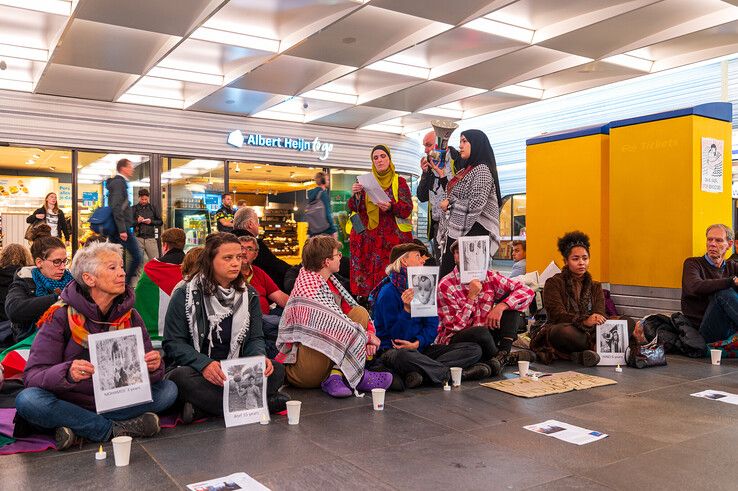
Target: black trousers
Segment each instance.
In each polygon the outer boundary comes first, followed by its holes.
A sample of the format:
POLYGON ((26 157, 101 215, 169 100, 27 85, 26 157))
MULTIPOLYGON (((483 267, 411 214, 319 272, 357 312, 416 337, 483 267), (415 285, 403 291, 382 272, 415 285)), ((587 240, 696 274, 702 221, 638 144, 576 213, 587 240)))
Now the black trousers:
POLYGON ((412 372, 418 372, 428 381, 435 384, 440 384, 450 379, 450 367, 457 367, 466 368, 479 361, 483 350, 475 343, 458 343, 454 345, 430 345, 422 351, 402 349, 389 349, 383 352, 380 357, 381 363, 392 372, 402 376, 412 372))
MULTIPOLYGON (((223 387, 215 385, 206 380, 201 373, 189 366, 181 366, 174 369, 167 374, 167 378, 176 384, 179 392, 178 401, 179 405, 189 402, 198 409, 208 414, 219 416, 223 416, 223 387)), ((267 380, 267 397, 274 395, 283 384, 285 372, 282 364, 272 360, 274 370, 267 380)))
POLYGON ((458 343, 476 343, 482 350, 482 360, 487 361, 496 355, 501 348, 509 352, 512 342, 517 336, 517 326, 513 323, 501 323, 501 327, 497 329, 490 329, 485 326, 472 327, 461 331, 453 335, 450 341, 450 345, 458 343))
MULTIPOLYGON (((442 252, 439 277, 442 278, 451 272, 455 266, 454 256, 451 250, 451 246, 456 239, 447 236, 444 250, 442 252)), ((465 236, 489 236, 490 232, 477 222, 476 221, 469 231, 465 236)))

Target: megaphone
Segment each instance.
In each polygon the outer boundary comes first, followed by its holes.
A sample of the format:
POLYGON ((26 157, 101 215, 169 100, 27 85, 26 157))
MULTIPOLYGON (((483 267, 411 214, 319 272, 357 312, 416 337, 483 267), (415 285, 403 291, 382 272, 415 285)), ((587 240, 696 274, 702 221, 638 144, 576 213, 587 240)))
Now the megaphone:
POLYGON ((451 121, 443 120, 432 120, 431 122, 436 138, 436 149, 429 153, 429 158, 438 163, 439 167, 443 167, 443 163, 445 163, 447 159, 446 153, 447 153, 448 142, 452 133, 458 128, 458 124, 451 121))

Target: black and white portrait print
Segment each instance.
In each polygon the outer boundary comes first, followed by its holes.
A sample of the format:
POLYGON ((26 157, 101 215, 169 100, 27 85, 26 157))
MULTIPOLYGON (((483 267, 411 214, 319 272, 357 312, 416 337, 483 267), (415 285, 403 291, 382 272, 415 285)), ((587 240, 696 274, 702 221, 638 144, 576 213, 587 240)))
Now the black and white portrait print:
POLYGON ((98 340, 95 366, 99 376, 101 390, 115 389, 142 383, 145 370, 140 364, 137 352, 137 341, 134 333, 116 338, 98 340))
POLYGON ((412 286, 414 293, 413 302, 423 305, 435 304, 435 299, 437 280, 437 275, 433 274, 416 274, 412 280, 412 286))
POLYGON ((408 283, 408 287, 413 289, 413 297, 410 304, 411 310, 411 317, 430 317, 437 316, 437 288, 439 277, 439 268, 430 266, 407 267, 408 283))
POLYGON ((488 268, 489 260, 489 236, 467 236, 459 238, 459 269, 462 283, 468 283, 473 279, 484 279, 488 268))
POLYGON ((259 366, 236 365, 227 368, 226 374, 229 379, 229 412, 235 412, 249 410, 262 407, 262 391, 263 371, 259 366))
POLYGON ((604 324, 596 326, 596 350, 600 357, 599 365, 625 365, 625 354, 628 347, 628 336, 627 321, 623 320, 608 320, 604 324))

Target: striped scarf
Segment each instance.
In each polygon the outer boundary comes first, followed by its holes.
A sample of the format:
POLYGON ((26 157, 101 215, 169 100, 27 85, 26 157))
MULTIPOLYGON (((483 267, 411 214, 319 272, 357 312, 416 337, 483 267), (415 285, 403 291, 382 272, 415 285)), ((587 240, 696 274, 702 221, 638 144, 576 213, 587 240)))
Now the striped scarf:
MULTIPOLYGON (((40 328, 48 321, 52 318, 54 313, 60 308, 67 306, 67 319, 71 334, 71 339, 83 348, 88 349, 88 337, 90 333, 85 326, 87 318, 71 306, 60 300, 46 310, 37 323, 37 327, 40 328)), ((100 325, 106 325, 109 332, 129 328, 131 327, 131 319, 132 309, 110 322, 92 321, 100 325)))

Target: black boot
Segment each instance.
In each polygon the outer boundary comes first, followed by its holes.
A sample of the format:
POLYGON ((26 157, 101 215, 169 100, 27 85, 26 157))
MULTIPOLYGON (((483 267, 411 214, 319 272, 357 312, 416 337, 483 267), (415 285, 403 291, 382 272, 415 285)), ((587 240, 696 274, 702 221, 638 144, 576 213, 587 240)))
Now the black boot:
POLYGON ((491 377, 492 375, 492 370, 488 364, 483 363, 479 362, 481 363, 476 363, 469 367, 462 370, 462 381, 469 380, 478 380, 491 377))

